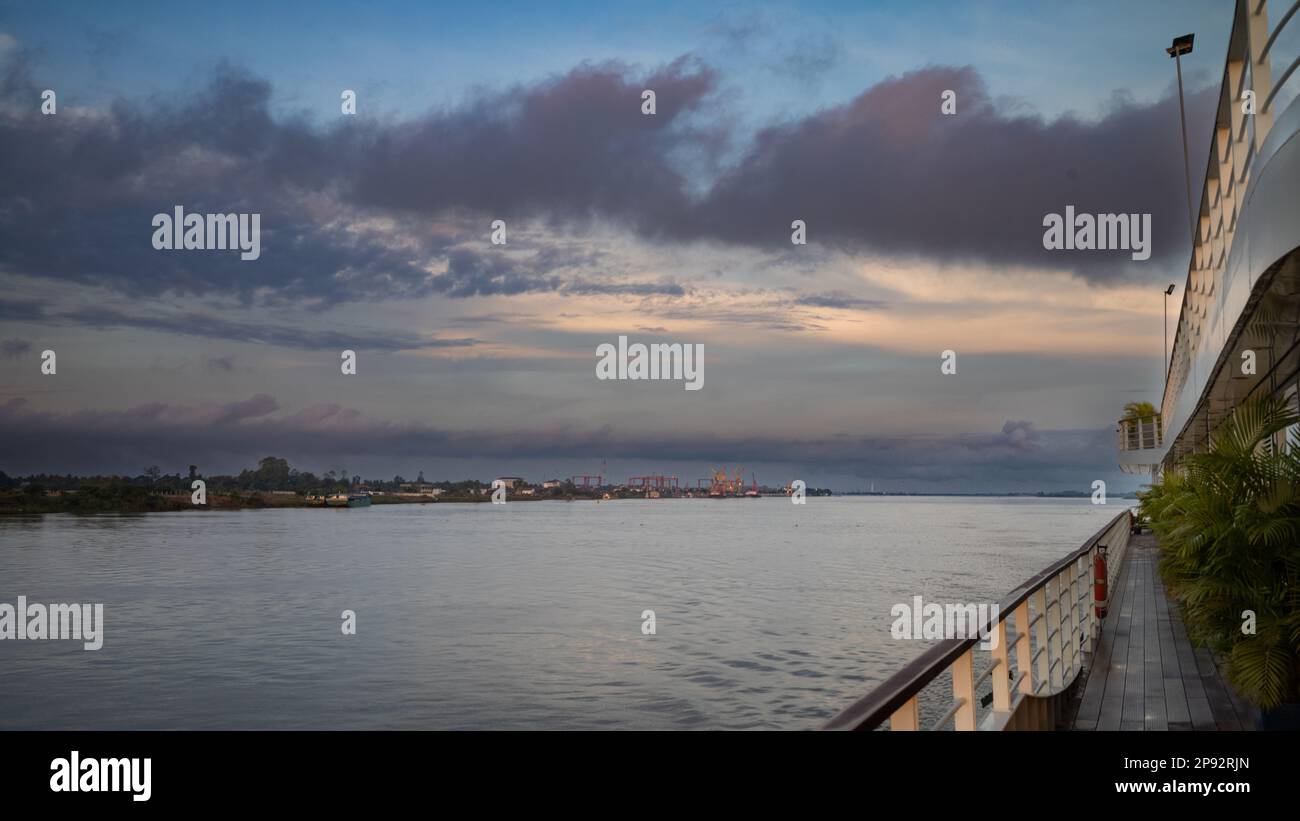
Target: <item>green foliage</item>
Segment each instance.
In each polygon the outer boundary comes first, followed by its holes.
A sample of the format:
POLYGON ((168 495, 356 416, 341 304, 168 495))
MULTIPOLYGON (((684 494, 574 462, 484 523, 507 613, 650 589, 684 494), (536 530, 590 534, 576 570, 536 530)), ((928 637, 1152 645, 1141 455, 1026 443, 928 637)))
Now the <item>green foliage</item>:
POLYGON ((1139 420, 1154 417, 1158 412, 1153 404, 1149 402, 1129 402, 1124 407, 1124 420, 1139 420))
POLYGON ((1181 603, 1190 637, 1216 651, 1225 661, 1225 673, 1242 694, 1264 708, 1300 701, 1300 436, 1286 448, 1274 448, 1275 435, 1300 421, 1300 417, 1270 398, 1240 406, 1215 434, 1208 451, 1188 457, 1178 469, 1140 495, 1143 513, 1149 518, 1161 544, 1160 572, 1171 594, 1181 603), (1244 611, 1256 613, 1255 634, 1243 633, 1244 611))

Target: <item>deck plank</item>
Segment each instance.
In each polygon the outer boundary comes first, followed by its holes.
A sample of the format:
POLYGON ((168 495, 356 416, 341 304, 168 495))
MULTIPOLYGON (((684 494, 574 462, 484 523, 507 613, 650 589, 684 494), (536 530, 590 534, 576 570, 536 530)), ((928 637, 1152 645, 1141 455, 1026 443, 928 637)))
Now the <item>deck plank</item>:
POLYGON ((1131 628, 1131 603, 1134 581, 1126 563, 1116 580, 1116 590, 1111 594, 1112 601, 1106 618, 1103 622, 1102 637, 1112 636, 1113 648, 1109 664, 1104 668, 1096 668, 1096 673, 1103 677, 1105 683, 1101 710, 1095 728, 1099 730, 1119 730, 1122 722, 1123 694, 1127 668, 1129 636, 1131 628))
POLYGON ((1209 651, 1192 645, 1176 605, 1170 601, 1158 573, 1155 540, 1150 534, 1133 538, 1118 576, 1112 602, 1082 688, 1073 728, 1081 730, 1238 730, 1254 728, 1254 711, 1223 678, 1209 651))
POLYGON ((1146 564, 1136 555, 1137 551, 1132 549, 1127 553, 1132 579, 1131 601, 1125 606, 1131 615, 1126 676, 1124 690, 1121 729, 1127 725, 1131 728, 1134 724, 1145 725, 1146 716, 1144 679, 1145 675, 1146 620, 1146 603, 1145 588, 1148 583, 1146 564))

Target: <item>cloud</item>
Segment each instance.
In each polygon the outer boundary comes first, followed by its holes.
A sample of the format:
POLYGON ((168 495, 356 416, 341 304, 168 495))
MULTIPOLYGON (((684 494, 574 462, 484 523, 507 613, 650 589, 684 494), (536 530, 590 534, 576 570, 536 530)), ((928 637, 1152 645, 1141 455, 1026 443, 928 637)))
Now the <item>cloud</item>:
POLYGON ((1033 423, 1025 420, 1015 421, 1008 420, 1003 426, 1002 433, 1008 446, 1019 448, 1031 448, 1040 442, 1041 438, 1033 423))
POLYGON ((615 282, 592 282, 579 279, 565 284, 559 293, 570 295, 617 295, 681 297, 687 295, 688 289, 681 284, 671 281, 623 283, 615 282))
POLYGON ((352 332, 312 329, 266 322, 231 320, 199 312, 137 315, 105 307, 87 307, 52 310, 38 302, 0 299, 0 320, 80 325, 100 329, 131 328, 192 336, 303 349, 340 350, 347 348, 392 351, 445 348, 469 348, 480 343, 472 338, 428 338, 397 330, 378 332, 352 332))
MULTIPOLYGON (((1133 276, 1134 265, 1127 252, 1053 252, 1043 249, 1043 217, 1073 204, 1079 213, 1152 213, 1153 261, 1175 261, 1186 255, 1185 209, 1179 141, 1177 99, 1169 96, 1146 106, 1118 96, 1109 111, 1094 123, 1066 117, 1051 122, 1003 109, 990 98, 978 73, 972 68, 931 67, 884 80, 846 104, 759 132, 750 153, 720 178, 694 212, 695 236, 773 247, 788 245, 788 226, 795 217, 807 221, 809 241, 896 255, 914 255, 942 261, 967 261, 1067 269, 1097 282, 1133 276), (956 91, 957 115, 943 116, 938 105, 942 91, 956 91)), ((1214 95, 1208 88, 1188 96, 1192 156, 1205 156, 1214 95)))
MULTIPOLYGON (((1175 97, 1143 105, 1120 95, 1100 120, 1044 120, 995 103, 972 67, 930 67, 881 81, 848 102, 766 128, 733 154, 731 124, 717 104, 718 74, 686 56, 647 73, 619 63, 584 64, 541 81, 477 93, 463 104, 403 122, 349 117, 326 127, 296 116, 272 116, 270 82, 225 65, 196 93, 118 101, 105 111, 44 118, 30 105, 10 105, 1 115, 0 271, 113 289, 136 298, 164 295, 233 297, 247 303, 316 305, 437 294, 455 298, 547 292, 625 296, 686 294, 690 286, 672 281, 636 282, 618 274, 596 275, 600 258, 557 236, 592 229, 629 231, 653 244, 705 241, 787 252, 790 220, 805 219, 813 246, 952 261, 1062 268, 1098 282, 1134 276, 1134 265, 1125 252, 1046 252, 1042 247, 1042 217, 1072 204, 1081 212, 1152 213, 1154 264, 1182 259, 1186 251, 1175 97), (153 250, 151 216, 179 205, 198 213, 256 212, 262 214, 262 257, 247 263, 237 253, 153 250), (526 257, 487 245, 487 225, 495 219, 546 228, 526 257), (958 115, 941 115, 938 95, 947 88, 957 92, 958 115), (640 114, 640 93, 648 87, 659 94, 655 116, 640 114)), ((18 47, 0 58, 0 91, 11 102, 36 99, 27 52, 18 47)), ((1203 156, 1214 96, 1209 89, 1188 95, 1193 156, 1203 156)))
POLYGON ((797 13, 778 16, 771 11, 739 13, 731 8, 726 14, 720 15, 706 27, 706 33, 715 38, 728 53, 762 56, 761 67, 779 77, 791 79, 804 86, 813 85, 844 60, 845 48, 841 39, 824 32, 801 31, 812 19, 797 13))
POLYGON ((841 291, 802 295, 794 300, 796 305, 811 307, 866 310, 883 308, 888 303, 878 300, 871 300, 854 297, 841 291))
POLYGON ((25 340, 16 338, 12 338, 3 341, 0 345, 0 354, 9 359, 18 359, 28 353, 32 348, 31 343, 25 340))
POLYGON ((350 199, 362 205, 432 214, 466 209, 506 220, 528 217, 577 221, 599 217, 625 221, 652 233, 683 218, 688 212, 687 180, 671 157, 676 151, 709 151, 724 137, 718 127, 695 127, 688 122, 690 113, 699 113, 716 84, 714 71, 688 58, 681 58, 641 78, 621 63, 583 64, 559 77, 482 96, 455 110, 436 112, 418 121, 368 131, 349 190, 350 199), (658 104, 654 117, 641 114, 642 90, 655 90, 658 104))

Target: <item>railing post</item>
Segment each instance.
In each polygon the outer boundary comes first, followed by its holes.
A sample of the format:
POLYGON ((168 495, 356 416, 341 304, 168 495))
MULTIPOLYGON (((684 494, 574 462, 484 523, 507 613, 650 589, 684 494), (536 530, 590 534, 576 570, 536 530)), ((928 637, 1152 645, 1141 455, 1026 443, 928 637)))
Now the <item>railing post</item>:
POLYGON ((1096 640, 1099 634, 1099 623, 1096 617, 1096 610, 1093 593, 1095 580, 1095 563, 1099 548, 1095 544, 1085 558, 1087 564, 1085 577, 1086 581, 1084 602, 1085 606, 1085 617, 1087 627, 1086 650, 1090 655, 1094 652, 1096 640))
POLYGON ((1021 675, 1019 690, 1022 694, 1032 695, 1034 691, 1034 680, 1029 622, 1029 603, 1025 600, 1014 609, 1017 633, 1016 652, 1016 662, 1017 670, 1021 675))
POLYGON ((890 731, 919 731, 919 713, 917 696, 914 696, 892 714, 890 720, 890 731))
POLYGON ((1062 686, 1064 669, 1064 658, 1062 648, 1062 628, 1064 623, 1063 612, 1061 605, 1062 574, 1058 574, 1047 584, 1050 600, 1047 621, 1055 628, 1050 638, 1048 655, 1049 659, 1050 679, 1053 689, 1058 689, 1062 686), (1056 610, 1055 620, 1051 618, 1050 614, 1053 604, 1056 610))
POLYGON ((1009 649, 1007 645, 1007 634, 1005 618, 999 618, 991 634, 994 645, 991 649, 992 658, 997 666, 991 676, 992 682, 993 710, 1003 712, 1010 712, 1010 678, 1009 649))
POLYGON ((1079 613, 1080 603, 1080 558, 1076 558, 1071 567, 1071 582, 1069 594, 1070 606, 1070 624, 1069 641, 1071 649, 1071 668, 1076 671, 1082 667, 1081 650, 1079 640, 1079 632, 1080 622, 1079 613))
POLYGON ((1046 589, 1048 583, 1044 582, 1032 595, 1036 611, 1039 617, 1036 624, 1036 645, 1038 653, 1038 683, 1045 684, 1049 681, 1049 674, 1050 664, 1048 646, 1048 615, 1046 589))
POLYGON ((1059 613, 1060 621, 1059 634, 1061 638, 1062 660, 1060 667, 1063 684, 1068 682, 1074 663, 1074 650, 1068 632, 1070 622, 1069 603, 1072 592, 1071 583, 1071 578, 1067 576, 1067 570, 1073 574, 1073 568, 1063 570, 1058 583, 1060 590, 1061 609, 1059 613))
POLYGON ((1066 571, 1059 577, 1060 599, 1061 603, 1059 635, 1061 639, 1062 652, 1060 669, 1063 684, 1068 680, 1074 665, 1074 652, 1073 643, 1068 633, 1070 622, 1070 614, 1067 608, 1072 600, 1073 589, 1071 586, 1073 574, 1077 568, 1071 567, 1066 569, 1071 573, 1071 578, 1066 579, 1066 571))
POLYGON ((976 729, 976 706, 973 667, 973 644, 952 664, 953 693, 954 699, 964 699, 964 702, 954 716, 954 729, 961 731, 972 731, 976 729))

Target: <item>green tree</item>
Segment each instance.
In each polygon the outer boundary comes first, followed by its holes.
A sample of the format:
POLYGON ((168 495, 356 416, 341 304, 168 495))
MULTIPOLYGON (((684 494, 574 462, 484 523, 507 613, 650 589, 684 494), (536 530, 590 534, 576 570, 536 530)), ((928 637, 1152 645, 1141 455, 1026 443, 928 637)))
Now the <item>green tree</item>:
POLYGON ((259 466, 254 475, 253 488, 260 490, 270 490, 285 489, 289 488, 291 469, 286 459, 272 457, 265 457, 259 461, 259 466))
POLYGON ((1124 420, 1137 420, 1149 418, 1156 416, 1158 412, 1153 403, 1145 402, 1129 402, 1124 407, 1124 420))

